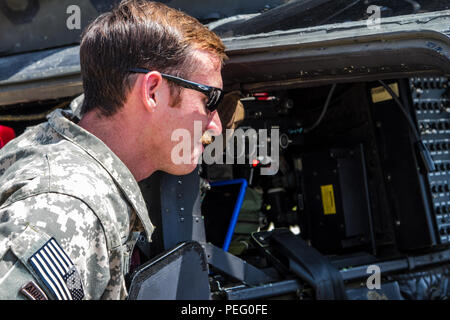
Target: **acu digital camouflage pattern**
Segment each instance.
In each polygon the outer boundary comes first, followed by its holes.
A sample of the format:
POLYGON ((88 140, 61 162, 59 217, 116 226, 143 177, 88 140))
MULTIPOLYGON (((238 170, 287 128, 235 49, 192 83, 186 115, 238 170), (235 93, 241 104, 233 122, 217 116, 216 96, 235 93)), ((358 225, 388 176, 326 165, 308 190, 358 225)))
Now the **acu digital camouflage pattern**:
POLYGON ((70 111, 57 109, 48 116, 48 122, 29 128, 19 137, 12 141, 0 150, 0 299, 21 299, 26 298, 18 292, 22 286, 33 279, 51 297, 42 282, 34 273, 27 259, 51 237, 55 238, 72 260, 80 273, 85 293, 85 299, 124 299, 127 294, 123 275, 128 272, 129 258, 139 231, 144 230, 149 240, 154 228, 149 219, 146 206, 137 183, 129 170, 113 152, 100 140, 72 122, 76 119, 70 111))

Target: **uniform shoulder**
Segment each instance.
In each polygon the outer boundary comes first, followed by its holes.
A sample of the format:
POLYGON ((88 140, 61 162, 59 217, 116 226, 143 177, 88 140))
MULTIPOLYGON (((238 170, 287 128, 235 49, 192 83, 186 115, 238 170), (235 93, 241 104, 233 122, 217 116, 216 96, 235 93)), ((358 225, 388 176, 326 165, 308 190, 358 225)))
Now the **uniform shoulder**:
POLYGON ((110 278, 109 266, 107 262, 109 254, 105 229, 96 215, 82 200, 67 195, 54 193, 47 193, 30 197, 16 202, 0 210, 0 216, 3 222, 0 227, 0 299, 21 299, 28 295, 21 290, 22 286, 29 285, 32 291, 38 290, 30 282, 41 288, 49 299, 62 299, 81 298, 85 293, 87 298, 99 298, 103 293, 110 278), (82 292, 79 286, 73 293, 74 286, 68 282, 70 277, 78 284, 82 283, 82 292))

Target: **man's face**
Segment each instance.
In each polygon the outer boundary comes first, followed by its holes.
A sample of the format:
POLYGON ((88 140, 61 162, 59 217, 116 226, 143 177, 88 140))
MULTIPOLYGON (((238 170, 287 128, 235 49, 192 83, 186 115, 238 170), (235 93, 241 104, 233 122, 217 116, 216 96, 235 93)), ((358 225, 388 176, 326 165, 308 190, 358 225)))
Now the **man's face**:
MULTIPOLYGON (((201 92, 185 88, 181 88, 179 103, 176 107, 168 106, 159 109, 164 113, 160 114, 161 125, 158 126, 159 150, 160 154, 158 156, 160 169, 168 173, 178 175, 188 174, 196 168, 199 158, 203 150, 203 146, 201 142, 201 137, 204 132, 208 130, 213 135, 219 135, 223 129, 217 111, 209 112, 206 108, 207 96, 201 92)), ((222 88, 221 63, 219 59, 213 54, 206 51, 197 50, 196 53, 197 62, 195 71, 189 76, 187 80, 219 88, 222 88)), ((164 85, 168 85, 167 81, 164 85)))

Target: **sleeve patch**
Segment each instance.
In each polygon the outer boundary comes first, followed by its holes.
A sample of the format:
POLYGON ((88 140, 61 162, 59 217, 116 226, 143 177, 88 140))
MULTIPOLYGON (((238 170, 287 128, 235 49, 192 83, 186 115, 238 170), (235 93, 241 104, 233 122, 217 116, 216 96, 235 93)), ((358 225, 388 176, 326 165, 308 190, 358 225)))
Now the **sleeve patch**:
POLYGON ((45 294, 34 281, 30 281, 20 289, 20 292, 30 299, 33 300, 48 300, 47 296, 45 294))
POLYGON ((54 295, 59 300, 82 300, 84 296, 84 292, 82 284, 81 278, 75 266, 68 256, 54 238, 52 238, 47 242, 30 257, 29 261, 34 270, 46 286, 54 295))

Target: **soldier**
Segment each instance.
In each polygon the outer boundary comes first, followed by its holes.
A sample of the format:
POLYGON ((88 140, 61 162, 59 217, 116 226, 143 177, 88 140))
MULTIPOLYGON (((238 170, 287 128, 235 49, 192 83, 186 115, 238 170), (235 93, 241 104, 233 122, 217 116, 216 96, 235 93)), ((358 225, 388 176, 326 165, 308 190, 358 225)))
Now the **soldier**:
POLYGON ((46 123, 30 128, 0 151, 0 299, 122 299, 127 297, 124 276, 128 271, 130 256, 138 234, 143 230, 149 241, 154 227, 149 219, 146 206, 137 183, 157 170, 178 175, 190 173, 195 167, 204 146, 192 136, 189 163, 175 164, 171 158, 171 152, 176 142, 171 139, 172 131, 182 128, 193 134, 194 120, 202 123, 202 133, 208 130, 220 135, 222 127, 216 108, 222 96, 221 68, 225 58, 224 45, 218 37, 195 19, 160 3, 134 0, 123 2, 110 12, 104 13, 89 25, 83 33, 80 49, 80 62, 85 97, 80 110, 80 119, 69 111, 58 109, 50 114, 46 123))

